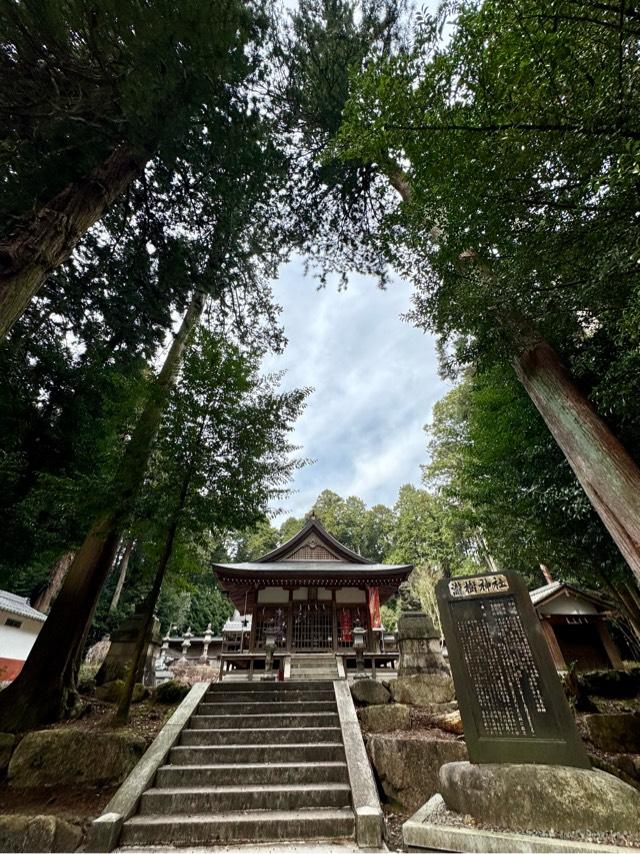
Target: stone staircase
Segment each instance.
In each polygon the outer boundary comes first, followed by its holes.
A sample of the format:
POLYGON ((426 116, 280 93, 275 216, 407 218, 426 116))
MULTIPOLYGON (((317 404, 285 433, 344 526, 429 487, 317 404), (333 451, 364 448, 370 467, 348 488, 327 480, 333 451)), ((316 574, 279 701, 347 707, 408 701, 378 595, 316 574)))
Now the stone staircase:
POLYGON ((344 749, 333 686, 330 681, 218 683, 210 687, 181 735, 179 744, 171 749, 167 764, 158 769, 153 787, 143 793, 137 813, 123 824, 120 846, 203 846, 244 842, 269 842, 277 840, 354 840, 355 822, 344 749))
POLYGON ((320 681, 324 680, 331 681, 339 678, 336 658, 333 653, 328 654, 318 653, 304 654, 296 653, 291 659, 291 680, 302 681, 320 681))

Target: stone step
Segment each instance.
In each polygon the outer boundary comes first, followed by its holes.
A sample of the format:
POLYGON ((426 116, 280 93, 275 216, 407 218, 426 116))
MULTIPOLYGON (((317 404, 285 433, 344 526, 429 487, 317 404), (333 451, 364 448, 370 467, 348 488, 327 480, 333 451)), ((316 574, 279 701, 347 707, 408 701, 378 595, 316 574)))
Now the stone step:
POLYGON ((247 702, 262 702, 321 701, 329 701, 336 698, 331 683, 324 683, 326 688, 311 687, 307 690, 299 687, 290 691, 282 691, 260 692, 258 697, 256 692, 242 690, 238 690, 219 692, 207 692, 204 698, 205 703, 213 702, 223 705, 230 703, 247 702))
POLYGON ((172 765, 248 764, 271 762, 315 762, 344 761, 344 745, 335 743, 325 743, 307 744, 296 744, 229 745, 201 746, 178 746, 171 749, 169 760, 172 765))
POLYGON ((243 778, 255 785, 271 783, 275 781, 284 784, 326 783, 333 782, 348 783, 347 764, 343 761, 319 762, 285 762, 266 764, 244 764, 240 770, 237 765, 167 765, 158 769, 155 784, 158 788, 168 788, 219 785, 221 780, 236 780, 239 770, 243 778))
POLYGON ((234 785, 230 786, 161 788, 150 789, 143 793, 138 814, 148 815, 200 814, 247 810, 292 810, 324 807, 347 807, 350 803, 350 789, 348 784, 340 783, 300 784, 234 785))
POLYGON ((295 713, 215 715, 203 715, 197 714, 192 717, 189 724, 191 729, 213 729, 228 728, 235 729, 276 728, 288 726, 307 727, 330 726, 336 726, 340 723, 336 712, 299 712, 295 713))
MULTIPOLYGON (((284 693, 302 688, 306 691, 310 687, 306 682, 304 686, 298 685, 295 679, 290 679, 282 682, 276 681, 262 681, 260 677, 256 676, 253 680, 249 681, 240 679, 213 683, 209 688, 207 693, 225 693, 229 691, 236 691, 241 690, 259 693, 270 692, 280 692, 284 693)), ((318 687, 322 688, 326 687, 321 682, 318 687)))
POLYGON ((230 715, 245 714, 249 715, 262 713, 266 714, 283 713, 297 714, 303 712, 336 712, 336 706, 335 697, 331 700, 309 701, 299 700, 276 702, 237 702, 232 703, 202 702, 197 709, 197 715, 230 715))
POLYGON ((281 727, 283 728, 235 729, 228 728, 212 729, 191 729, 183 730, 181 737, 181 745, 189 746, 196 745, 236 745, 291 744, 342 743, 341 729, 337 727, 281 727))
POLYGON ((318 677, 319 674, 327 683, 331 683, 337 679, 338 679, 337 671, 331 672, 321 673, 319 670, 317 674, 309 675, 303 673, 299 674, 298 678, 302 681, 305 681, 307 679, 315 681, 318 677))
POLYGON ((275 811, 265 810, 222 813, 214 816, 209 814, 150 816, 135 816, 124 823, 120 845, 166 845, 168 841, 175 846, 211 845, 215 843, 223 843, 280 840, 329 839, 353 839, 355 832, 355 822, 352 810, 346 807, 341 809, 315 809, 291 811, 275 811))

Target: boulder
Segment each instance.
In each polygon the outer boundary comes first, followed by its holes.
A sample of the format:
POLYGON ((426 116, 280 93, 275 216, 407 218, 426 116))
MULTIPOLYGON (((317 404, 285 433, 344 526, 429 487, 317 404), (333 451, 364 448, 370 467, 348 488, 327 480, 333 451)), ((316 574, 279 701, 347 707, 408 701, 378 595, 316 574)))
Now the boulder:
POLYGON ((109 732, 81 730, 71 727, 30 732, 19 743, 12 755, 8 771, 9 782, 12 787, 20 788, 64 785, 101 787, 121 783, 132 769, 145 751, 145 742, 142 737, 128 732, 109 732))
POLYGON ((369 732, 374 733, 410 729, 410 707, 405 705, 391 703, 383 705, 372 705, 361 709, 359 715, 362 726, 369 732))
POLYGON ((578 681, 588 694, 609 698, 628 698, 637 696, 640 691, 640 666, 627 670, 617 670, 613 669, 580 673, 578 677, 578 681))
POLYGON ((399 677, 389 685, 394 702, 412 705, 428 706, 433 704, 448 703, 455 699, 453 680, 447 672, 436 672, 428 674, 421 674, 403 677, 399 677))
POLYGON ((73 852, 80 844, 82 833, 80 828, 52 815, 5 815, 0 817, 0 852, 73 852))
MULTIPOLYGON (((95 690, 95 695, 97 699, 103 702, 108 702, 117 703, 124 687, 124 680, 117 679, 98 686, 95 690)), ((137 683, 134 687, 132 699, 132 703, 140 702, 148 696, 149 692, 141 683, 137 683)))
POLYGON ((442 730, 458 735, 462 735, 463 731, 463 726, 460 712, 456 710, 443 714, 434 715, 434 723, 442 730))
POLYGON ((587 727, 589 737, 596 748, 608 753, 640 753, 640 715, 619 713, 615 714, 589 714, 584 717, 584 721, 587 727))
POLYGON ((370 679, 361 679, 353 682, 351 686, 351 690, 352 696, 356 705, 381 705, 390 702, 391 696, 389 692, 380 682, 370 679))
POLYGON ((379 783, 387 798, 401 807, 404 811, 412 813, 425 803, 430 797, 438 791, 438 773, 442 765, 467 758, 466 745, 461 741, 450 739, 426 739, 410 733, 395 734, 372 734, 367 737, 367 750, 379 783))
POLYGON ((5 777, 11 756, 15 746, 16 739, 15 735, 8 733, 0 733, 0 779, 5 777))
POLYGON ((158 685, 154 693, 154 698, 156 702, 169 705, 180 703, 190 691, 190 685, 186 682, 174 679, 172 679, 158 685))
POLYGON ((563 766, 524 764, 475 765, 468 762, 453 762, 440 768, 440 791, 448 808, 458 813, 470 815, 489 824, 517 831, 566 832, 577 831, 635 833, 640 832, 640 791, 619 779, 602 771, 563 766))

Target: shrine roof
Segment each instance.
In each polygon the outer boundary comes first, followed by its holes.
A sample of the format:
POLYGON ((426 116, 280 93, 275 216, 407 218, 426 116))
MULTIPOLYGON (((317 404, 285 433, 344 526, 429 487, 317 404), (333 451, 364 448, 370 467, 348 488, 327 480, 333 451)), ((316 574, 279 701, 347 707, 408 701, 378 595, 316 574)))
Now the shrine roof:
POLYGON ((328 560, 309 561, 301 560, 284 560, 282 561, 272 561, 267 564, 259 562, 247 562, 227 564, 213 564, 213 568, 227 575, 249 575, 254 576, 285 575, 311 575, 316 576, 353 575, 365 577, 374 575, 407 574, 413 569, 412 565, 396 565, 376 563, 356 564, 344 561, 328 560))
POLYGON ((533 606, 537 607, 559 596, 563 595, 570 596, 592 602, 592 603, 601 608, 611 608, 613 604, 607 597, 593 591, 587 591, 566 582, 560 581, 554 581, 530 591, 530 596, 533 606))
POLYGON ((282 559, 297 560, 296 553, 308 545, 312 550, 317 547, 326 550, 333 560, 342 561, 358 564, 370 564, 374 563, 341 543, 327 531, 312 511, 305 524, 296 534, 283 544, 257 560, 257 563, 274 563, 282 559))

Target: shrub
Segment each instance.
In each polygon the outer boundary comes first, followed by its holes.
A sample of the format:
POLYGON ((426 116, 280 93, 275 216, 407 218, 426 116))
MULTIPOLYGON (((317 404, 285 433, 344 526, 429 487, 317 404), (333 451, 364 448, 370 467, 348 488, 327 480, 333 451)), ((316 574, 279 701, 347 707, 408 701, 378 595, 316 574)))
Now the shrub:
POLYGON ((182 701, 189 691, 190 687, 188 683, 173 679, 166 682, 162 683, 156 688, 154 697, 156 702, 166 704, 176 704, 182 701))

